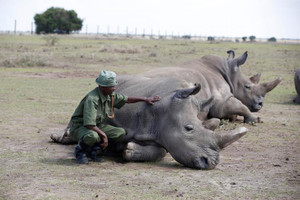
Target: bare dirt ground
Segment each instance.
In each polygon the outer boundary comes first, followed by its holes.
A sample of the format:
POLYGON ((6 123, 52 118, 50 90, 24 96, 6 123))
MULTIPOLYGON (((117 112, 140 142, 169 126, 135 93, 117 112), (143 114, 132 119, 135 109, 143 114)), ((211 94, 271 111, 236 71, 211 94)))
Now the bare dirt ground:
MULTIPOLYGON (((245 126, 250 130, 247 135, 221 152, 221 162, 214 170, 206 171, 189 169, 179 164, 169 154, 161 162, 151 163, 126 163, 122 159, 106 157, 104 163, 91 163, 87 165, 80 166, 76 164, 72 154, 75 145, 61 145, 52 142, 49 137, 51 133, 64 128, 64 125, 51 124, 43 122, 39 119, 29 119, 25 117, 19 122, 25 126, 19 127, 7 126, 1 121, 2 128, 9 132, 33 132, 33 137, 24 135, 17 136, 3 135, 1 147, 1 171, 2 193, 0 197, 4 199, 300 199, 300 170, 299 122, 300 111, 299 106, 291 102, 267 104, 257 115, 261 117, 264 122, 256 125, 247 125, 240 122, 226 124, 217 130, 231 129, 237 126, 245 126), (40 123, 44 123, 44 127, 38 127, 40 123)), ((53 73, 35 74, 29 73, 22 76, 45 78, 63 78, 63 74, 57 75, 53 73)))
MULTIPOLYGON (((86 70, 79 66, 71 68, 74 58, 79 59, 77 54, 71 54, 78 48, 65 47, 63 45, 51 48, 46 54, 41 48, 46 48, 39 43, 21 43, 32 49, 33 55, 52 55, 49 66, 69 65, 70 69, 24 68, 9 68, 7 62, 14 59, 20 47, 10 49, 9 44, 15 44, 11 41, 2 44, 1 52, 8 52, 0 55, 0 59, 6 63, 6 67, 0 67, 0 104, 1 108, 0 121, 0 199, 144 199, 271 199, 300 199, 300 106, 292 103, 294 88, 292 84, 293 69, 299 66, 299 47, 295 45, 288 46, 266 45, 257 44, 259 48, 251 44, 236 44, 239 53, 246 49, 250 51, 249 65, 255 69, 247 72, 247 76, 263 71, 263 77, 269 81, 273 80, 274 75, 283 76, 283 82, 267 95, 265 104, 262 110, 256 113, 264 122, 254 125, 242 124, 241 120, 234 123, 225 121, 225 125, 218 128, 217 132, 243 126, 250 130, 246 135, 220 152, 220 163, 214 170, 195 170, 187 168, 178 163, 169 155, 159 162, 128 163, 119 158, 105 157, 104 163, 90 163, 86 165, 77 165, 73 156, 74 145, 63 145, 51 142, 50 134, 64 128, 81 97, 93 87, 92 83, 99 72, 98 68, 91 66, 86 70), (59 54, 67 57, 60 58, 59 54), (54 54, 58 51, 64 53, 54 54), (70 48, 70 53, 66 52, 70 48)), ((158 44, 152 47, 152 43, 147 44, 151 51, 147 51, 142 55, 130 55, 119 62, 126 63, 128 57, 135 62, 140 62, 140 58, 150 59, 147 54, 154 52, 161 47, 162 51, 157 53, 154 62, 162 62, 161 58, 170 57, 175 60, 183 52, 196 48, 195 52, 211 51, 219 55, 225 55, 226 50, 235 44, 210 44, 183 43, 175 41, 174 43, 158 44), (163 49, 163 44, 172 50, 163 49), (164 52, 169 52, 166 57, 164 52)), ((85 49, 96 53, 99 45, 93 41, 88 40, 94 49, 86 47, 86 41, 80 49, 80 54, 85 49)), ((124 55, 112 55, 116 61, 124 55)), ((95 58, 92 63, 99 63, 99 59, 95 58)), ((27 56, 27 51, 18 56, 27 56)), ((45 63, 49 57, 44 57, 45 63)), ((194 57, 199 55, 187 54, 194 57)), ((75 65, 80 61, 74 60, 75 65)), ((145 46, 146 41, 140 43, 145 46)), ((140 67, 137 71, 143 71, 140 67)), ((135 72, 135 68, 130 69, 135 72)))

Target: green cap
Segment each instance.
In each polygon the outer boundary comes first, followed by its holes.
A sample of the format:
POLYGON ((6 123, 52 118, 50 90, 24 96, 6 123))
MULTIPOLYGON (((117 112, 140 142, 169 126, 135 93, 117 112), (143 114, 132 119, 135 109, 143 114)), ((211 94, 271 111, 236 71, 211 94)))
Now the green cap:
POLYGON ((117 85, 116 77, 116 73, 115 72, 102 70, 99 75, 100 76, 96 79, 96 83, 101 86, 104 87, 112 87, 117 85))

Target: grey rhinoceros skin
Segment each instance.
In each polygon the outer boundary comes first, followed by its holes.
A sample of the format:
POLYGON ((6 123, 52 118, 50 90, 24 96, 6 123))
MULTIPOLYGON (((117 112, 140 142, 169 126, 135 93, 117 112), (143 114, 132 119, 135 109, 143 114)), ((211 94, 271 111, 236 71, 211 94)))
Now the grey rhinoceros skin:
POLYGON ((200 92, 196 96, 199 106, 200 112, 199 116, 201 120, 205 120, 209 118, 214 118, 221 119, 226 118, 233 119, 238 115, 243 116, 246 123, 260 121, 252 112, 258 112, 262 107, 266 93, 270 91, 274 88, 281 82, 281 78, 277 78, 273 81, 266 83, 258 84, 260 78, 260 74, 256 74, 250 78, 245 77, 242 73, 240 68, 245 62, 248 56, 247 52, 234 60, 234 52, 230 50, 228 59, 226 59, 213 55, 205 56, 198 60, 190 62, 181 67, 172 68, 174 67, 162 68, 145 73, 144 76, 149 77, 163 77, 168 76, 177 77, 182 80, 184 80, 188 83, 192 83, 196 82, 201 84, 202 88, 200 92))
POLYGON ((248 132, 246 128, 242 127, 227 133, 217 134, 213 131, 206 128, 198 117, 199 111, 196 96, 201 90, 201 85, 197 83, 191 86, 186 81, 176 78, 161 77, 157 78, 150 78, 139 76, 119 76, 118 80, 119 82, 116 92, 131 96, 143 96, 147 97, 157 95, 161 96, 161 100, 152 105, 144 103, 127 104, 119 110, 115 110, 115 118, 107 122, 112 125, 125 128, 127 134, 122 143, 115 146, 111 145, 107 151, 118 149, 123 152, 123 157, 129 161, 154 161, 159 160, 165 156, 168 151, 174 159, 187 167, 199 169, 213 169, 219 162, 219 151, 241 137, 248 132))
POLYGON ((300 68, 298 68, 295 73, 294 77, 294 81, 295 87, 297 94, 296 98, 294 100, 295 103, 299 103, 300 105, 300 68))
MULTIPOLYGON (((156 161, 162 159, 168 151, 174 159, 185 166, 198 169, 214 169, 219 162, 219 151, 246 134, 247 130, 243 126, 232 131, 218 134, 214 132, 222 118, 232 118, 237 115, 244 116, 244 122, 254 122, 258 120, 252 113, 261 109, 265 94, 278 85, 282 79, 278 78, 269 83, 258 84, 260 73, 249 79, 243 76, 239 67, 245 63, 247 56, 247 51, 241 57, 234 59, 234 51, 228 51, 229 55, 228 60, 214 55, 207 56, 179 67, 167 67, 151 71, 135 76, 117 76, 119 84, 116 88, 116 92, 129 96, 142 96, 147 97, 158 95, 162 98, 152 106, 145 103, 126 104, 119 110, 115 109, 115 119, 106 121, 109 124, 124 128, 127 134, 122 142, 117 144, 110 141, 106 153, 114 152, 121 153, 124 158, 129 161, 156 161)), ((62 143, 68 139, 68 132, 65 131, 64 135, 51 135, 52 140, 62 143)))

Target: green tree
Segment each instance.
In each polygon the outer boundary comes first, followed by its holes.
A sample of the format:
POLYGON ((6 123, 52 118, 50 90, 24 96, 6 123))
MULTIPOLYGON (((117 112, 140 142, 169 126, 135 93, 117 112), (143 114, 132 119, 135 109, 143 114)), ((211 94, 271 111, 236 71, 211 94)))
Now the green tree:
POLYGON ((276 42, 277 41, 275 37, 272 37, 268 39, 268 42, 276 42))
POLYGON ((250 41, 253 42, 255 41, 256 37, 252 35, 253 36, 249 36, 250 41))
POLYGON ((208 36, 207 40, 212 42, 213 40, 214 42, 215 38, 211 36, 208 36))
POLYGON ((243 42, 246 42, 247 38, 245 35, 244 37, 242 37, 243 42))
POLYGON ((77 13, 73 10, 68 11, 62 8, 59 8, 51 7, 41 14, 36 14, 34 17, 36 28, 36 33, 39 34, 43 32, 46 33, 53 33, 68 34, 72 32, 73 31, 77 31, 81 30, 82 26, 83 20, 77 17, 77 13))

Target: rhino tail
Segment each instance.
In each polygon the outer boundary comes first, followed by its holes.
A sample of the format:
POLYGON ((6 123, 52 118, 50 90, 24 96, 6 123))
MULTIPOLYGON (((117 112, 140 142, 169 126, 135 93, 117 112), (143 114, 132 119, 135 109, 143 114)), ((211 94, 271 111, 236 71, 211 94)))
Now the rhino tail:
POLYGON ((70 128, 72 124, 71 120, 70 120, 67 126, 64 130, 61 130, 57 132, 51 134, 50 137, 54 142, 64 144, 72 144, 77 142, 70 136, 70 128))

